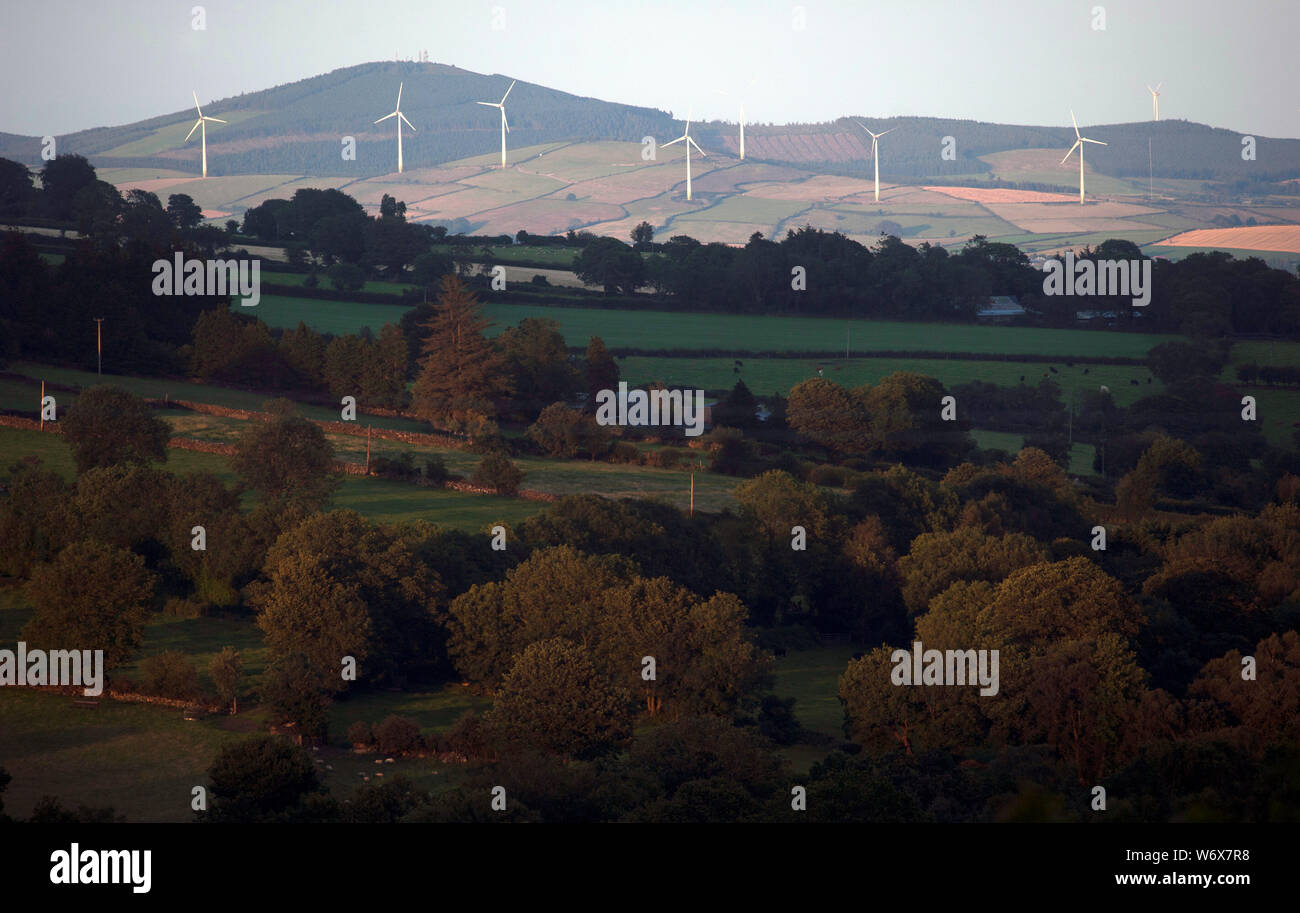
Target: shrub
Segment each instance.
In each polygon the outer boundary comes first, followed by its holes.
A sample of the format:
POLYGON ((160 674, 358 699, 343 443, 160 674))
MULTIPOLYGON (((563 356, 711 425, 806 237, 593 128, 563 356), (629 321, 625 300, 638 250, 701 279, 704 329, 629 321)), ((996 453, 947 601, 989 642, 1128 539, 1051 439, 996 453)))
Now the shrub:
POLYGON ((423 744, 418 725, 410 719, 394 715, 390 715, 374 727, 373 733, 375 741, 380 751, 387 754, 403 754, 420 749, 423 744))
POLYGON ((483 719, 471 711, 466 711, 456 722, 446 736, 446 749, 470 759, 485 758, 489 753, 489 743, 487 729, 483 719))
POLYGON ((414 467, 414 455, 410 452, 405 452, 393 457, 382 455, 372 458, 370 465, 372 475, 401 480, 409 480, 419 475, 419 471, 414 467))
POLYGON ((436 454, 427 458, 425 462, 424 474, 429 483, 438 487, 443 487, 450 478, 450 474, 441 455, 436 454))
POLYGON ((839 467, 826 465, 815 465, 808 472, 807 481, 817 485, 835 487, 843 487, 846 479, 846 471, 839 467))
POLYGON ((513 494, 517 492, 525 474, 505 455, 498 453, 488 453, 481 461, 470 478, 473 485, 489 488, 500 494, 513 494))
POLYGON ((178 651, 169 650, 142 660, 139 665, 141 676, 141 687, 144 692, 152 695, 181 700, 188 700, 198 695, 200 691, 197 671, 186 655, 178 651))
POLYGON ((375 740, 371 725, 363 721, 356 721, 347 729, 347 739, 349 743, 355 746, 359 745, 368 747, 374 744, 375 740))
POLYGON ((609 452, 608 457, 610 462, 637 464, 641 463, 641 454, 636 446, 625 441, 619 441, 614 443, 609 452))

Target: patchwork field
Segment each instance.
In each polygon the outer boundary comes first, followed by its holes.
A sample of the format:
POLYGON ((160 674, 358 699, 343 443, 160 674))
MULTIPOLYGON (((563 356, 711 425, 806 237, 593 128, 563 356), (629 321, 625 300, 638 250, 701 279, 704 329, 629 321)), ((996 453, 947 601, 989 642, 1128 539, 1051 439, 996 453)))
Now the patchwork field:
POLYGON ((1200 247, 1207 248, 1228 248, 1261 251, 1274 251, 1300 254, 1300 225, 1273 225, 1269 226, 1246 226, 1229 228, 1203 229, 1185 232, 1161 242, 1156 246, 1200 247))

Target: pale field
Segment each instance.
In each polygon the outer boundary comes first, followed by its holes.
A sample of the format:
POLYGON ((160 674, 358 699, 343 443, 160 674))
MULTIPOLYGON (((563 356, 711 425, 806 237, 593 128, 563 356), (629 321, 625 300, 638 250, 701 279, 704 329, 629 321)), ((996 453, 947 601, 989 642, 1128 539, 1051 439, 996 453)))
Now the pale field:
POLYGON ((982 204, 994 203, 1007 204, 1069 202, 1073 200, 1069 195, 998 188, 953 187, 928 186, 924 190, 932 191, 949 196, 982 204))
POLYGON ((828 202, 842 200, 858 194, 870 193, 874 187, 874 182, 855 178, 826 175, 815 175, 804 181, 784 183, 765 183, 753 185, 747 189, 747 195, 771 199, 821 201, 828 202))
POLYGON ((1186 232, 1161 242, 1157 246, 1202 247, 1213 247, 1300 253, 1300 225, 1278 225, 1274 226, 1253 226, 1213 229, 1202 229, 1186 232))
MULTIPOLYGON (((100 153, 106 157, 131 157, 155 155, 166 150, 187 148, 192 144, 195 148, 195 155, 199 156, 201 139, 198 130, 187 142, 186 137, 197 120, 197 112, 187 111, 181 121, 158 128, 148 135, 140 139, 100 153)), ((262 115, 262 111, 241 111, 222 113, 205 109, 204 115, 228 121, 227 127, 262 115)), ((208 144, 210 161, 216 142, 219 142, 223 125, 209 123, 208 144)))
POLYGON ((483 220, 484 224, 475 231, 480 234, 514 234, 520 229, 537 234, 560 234, 575 227, 619 219, 625 215, 623 208, 612 204, 574 202, 549 198, 523 202, 498 208, 493 211, 480 211, 473 216, 476 221, 483 220))

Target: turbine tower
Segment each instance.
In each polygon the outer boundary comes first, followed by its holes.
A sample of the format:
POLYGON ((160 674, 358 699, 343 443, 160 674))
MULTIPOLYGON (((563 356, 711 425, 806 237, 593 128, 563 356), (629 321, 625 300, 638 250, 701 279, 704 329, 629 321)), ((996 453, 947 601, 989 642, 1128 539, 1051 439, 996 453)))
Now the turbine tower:
POLYGON ((1065 163, 1073 152, 1078 148, 1080 160, 1080 204, 1084 205, 1085 199, 1084 168, 1084 154, 1083 143, 1092 143, 1105 146, 1107 143, 1095 140, 1081 136, 1073 111, 1071 109, 1071 116, 1076 136, 1076 142, 1070 149, 1062 160, 1061 164, 1065 163))
POLYGON ((688 115, 684 135, 665 144, 664 148, 680 142, 685 142, 686 162, 686 200, 691 201, 692 195, 690 150, 692 146, 702 155, 708 156, 689 135, 690 120, 688 115))
POLYGON ((202 154, 202 176, 206 178, 207 174, 206 141, 206 122, 212 122, 226 124, 227 122, 223 120, 203 115, 197 99, 197 93, 192 91, 198 114, 198 119, 186 138, 186 143, 192 136, 193 132, 198 128, 201 132, 202 154))
POLYGON ((506 135, 509 131, 505 108, 505 102, 507 98, 517 81, 512 81, 511 85, 499 103, 481 102, 477 102, 477 104, 492 107, 500 109, 501 129, 501 167, 505 168, 507 164, 506 135))
POLYGON ((878 139, 898 128, 892 128, 879 134, 875 134, 859 122, 859 126, 872 136, 872 156, 875 166, 875 187, 874 198, 877 203, 879 200, 879 170, 878 139))
POLYGON ((1159 98, 1160 92, 1163 82, 1159 82, 1154 89, 1148 85, 1148 90, 1152 96, 1153 106, 1154 120, 1159 122, 1159 98))
MULTIPOLYGON (((745 158, 745 116, 744 101, 742 96, 739 102, 739 157, 742 162, 745 158)), ((745 89, 752 88, 757 81, 757 76, 749 82, 745 89)), ((720 95, 729 96, 729 93, 719 88, 717 91, 720 95)))
POLYGON ((400 103, 404 82, 399 82, 399 92, 397 98, 397 103, 394 112, 384 116, 374 122, 376 125, 390 118, 397 117, 398 165, 397 170, 399 174, 403 172, 402 133, 402 125, 403 121, 413 132, 417 132, 413 126, 400 111, 400 103))

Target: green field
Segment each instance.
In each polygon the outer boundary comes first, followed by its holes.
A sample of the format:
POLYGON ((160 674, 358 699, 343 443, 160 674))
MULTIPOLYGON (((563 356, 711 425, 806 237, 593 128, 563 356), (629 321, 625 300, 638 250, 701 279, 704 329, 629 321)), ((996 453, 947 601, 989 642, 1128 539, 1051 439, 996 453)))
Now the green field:
POLYGON ((741 378, 755 395, 787 394, 794 385, 818 375, 849 387, 877 383, 881 378, 899 371, 915 372, 938 379, 948 387, 977 380, 1008 386, 1017 385, 1023 375, 1026 384, 1034 386, 1046 375, 1062 386, 1062 397, 1108 385, 1117 404, 1128 405, 1140 398, 1164 390, 1160 381, 1146 382, 1151 373, 1144 366, 1077 364, 1072 368, 1061 362, 1053 366, 1059 373, 1051 374, 1048 364, 951 359, 901 359, 887 358, 851 359, 745 358, 739 374, 733 371, 736 359, 629 357, 619 360, 622 376, 629 384, 642 385, 657 381, 718 392, 728 390, 741 378))

